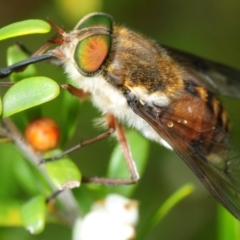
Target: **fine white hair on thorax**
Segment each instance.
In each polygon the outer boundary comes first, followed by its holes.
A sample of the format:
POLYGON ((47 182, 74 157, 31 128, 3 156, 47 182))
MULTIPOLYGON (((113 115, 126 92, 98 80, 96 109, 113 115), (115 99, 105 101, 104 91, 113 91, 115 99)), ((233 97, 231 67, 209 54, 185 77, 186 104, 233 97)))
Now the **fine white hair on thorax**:
MULTIPOLYGON (((110 114, 114 116, 119 122, 127 124, 130 127, 132 127, 138 130, 147 138, 151 140, 156 141, 162 144, 166 147, 171 148, 160 136, 146 121, 133 112, 133 110, 129 107, 125 97, 123 95, 119 90, 106 81, 102 75, 92 76, 94 77, 88 77, 82 76, 76 68, 73 62, 69 61, 65 63, 65 70, 71 79, 74 84, 74 86, 86 92, 91 94, 91 99, 94 106, 101 111, 103 115, 110 114)), ((130 89, 139 99, 142 102, 151 105, 163 106, 167 106, 170 100, 163 94, 156 93, 148 94, 143 89, 139 88, 130 89)))

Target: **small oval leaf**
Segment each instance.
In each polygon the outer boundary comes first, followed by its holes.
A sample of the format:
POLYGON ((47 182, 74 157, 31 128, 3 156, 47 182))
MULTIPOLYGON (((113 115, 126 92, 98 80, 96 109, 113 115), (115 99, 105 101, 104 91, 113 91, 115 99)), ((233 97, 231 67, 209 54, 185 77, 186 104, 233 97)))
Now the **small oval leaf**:
POLYGON ((22 206, 20 213, 23 224, 27 229, 30 233, 34 234, 38 234, 39 233, 44 229, 45 221, 46 201, 45 197, 41 195, 40 195, 33 198, 22 206))
MULTIPOLYGON (((79 187, 80 185, 81 178, 81 174, 77 166, 67 157, 63 157, 63 158, 55 160, 55 161, 45 163, 45 166, 49 176, 52 181, 59 190, 63 190, 63 189, 79 187)), ((50 152, 51 157, 52 156, 56 156, 55 155, 60 153, 60 151, 58 150, 54 150, 50 152)), ((49 156, 49 152, 47 155, 49 156)))
POLYGON ((41 104, 49 101, 55 98, 59 95, 60 91, 60 87, 56 82, 46 77, 40 76, 38 77, 33 77, 25 79, 17 83, 10 88, 6 93, 3 98, 3 117, 8 117, 14 114, 27 109, 41 104))
POLYGON ((47 22, 40 20, 32 19, 34 20, 26 20, 14 23, 11 24, 0 29, 0 40, 2 40, 14 37, 19 36, 30 34, 40 34, 49 32, 51 28, 49 24, 47 22))

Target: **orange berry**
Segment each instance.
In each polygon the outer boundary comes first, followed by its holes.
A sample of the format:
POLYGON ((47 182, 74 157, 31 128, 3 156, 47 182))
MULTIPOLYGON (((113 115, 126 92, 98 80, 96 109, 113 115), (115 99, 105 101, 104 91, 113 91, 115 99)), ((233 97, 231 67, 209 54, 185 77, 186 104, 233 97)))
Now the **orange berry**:
POLYGON ((25 135, 26 139, 33 148, 37 151, 46 151, 56 147, 58 145, 60 137, 60 133, 59 128, 57 124, 53 119, 49 118, 40 118, 31 122, 27 127, 25 131, 25 135))

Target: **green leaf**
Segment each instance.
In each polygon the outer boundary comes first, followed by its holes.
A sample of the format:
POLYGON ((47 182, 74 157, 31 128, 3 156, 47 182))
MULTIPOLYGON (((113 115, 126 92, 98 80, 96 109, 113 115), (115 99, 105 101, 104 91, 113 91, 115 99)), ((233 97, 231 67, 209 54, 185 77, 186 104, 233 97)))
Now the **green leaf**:
MULTIPOLYGON (((149 141, 137 132, 132 130, 126 133, 126 135, 130 148, 132 155, 137 167, 139 175, 141 176, 144 171, 147 162, 149 150, 149 141)), ((110 178, 130 178, 130 174, 128 169, 126 163, 125 159, 122 153, 122 148, 121 150, 120 144, 118 144, 113 151, 110 161, 109 165, 108 174, 107 176, 110 178)), ((136 183, 132 185, 124 186, 117 186, 114 188, 114 192, 118 193, 125 196, 130 196, 136 187, 136 183)))
POLYGON ((18 182, 14 173, 14 167, 15 161, 19 161, 17 160, 22 157, 21 156, 19 152, 13 143, 11 142, 6 141, 1 143, 0 146, 1 159, 0 164, 0 174, 1 178, 4 182, 4 184, 1 184, 0 191, 0 199, 5 198, 15 198, 19 193, 19 187, 18 182))
POLYGON ((33 198, 22 206, 21 211, 21 218, 24 226, 33 234, 37 234, 41 232, 44 228, 45 222, 46 200, 44 196, 40 195, 33 198))
POLYGON ((59 95, 60 89, 59 85, 54 81, 46 77, 40 76, 38 77, 34 77, 25 79, 17 83, 10 88, 6 93, 3 98, 3 117, 9 117, 9 116, 24 110, 41 104, 49 101, 55 98, 59 95))
POLYGON ((14 23, 4 27, 0 29, 0 40, 2 40, 18 36, 26 35, 31 34, 40 34, 49 32, 51 28, 49 24, 47 22, 40 20, 25 20, 23 21, 14 23))
POLYGON ((46 195, 50 195, 52 191, 49 185, 46 180, 43 176, 42 174, 36 166, 31 164, 24 159, 24 158, 16 156, 14 159, 14 164, 11 165, 12 170, 18 184, 19 185, 24 189, 25 193, 26 193, 33 196, 34 195, 41 193, 46 195))
POLYGON ((192 184, 186 184, 174 193, 162 204, 155 210, 153 214, 150 218, 146 223, 145 225, 140 231, 138 240, 142 239, 146 239, 145 236, 148 232, 152 229, 169 213, 178 203, 191 194, 194 190, 194 185, 192 184))
MULTIPOLYGON (((63 157, 63 158, 53 161, 45 163, 45 166, 48 174, 51 180, 59 190, 64 190, 62 189, 78 187, 80 186, 81 177, 81 174, 77 166, 67 157, 63 157)), ((51 151, 46 155, 47 157, 51 156, 55 156, 60 153, 60 150, 55 150, 51 151)))
POLYGON ((0 226, 20 226, 22 225, 22 221, 20 215, 20 206, 19 201, 13 201, 9 199, 5 199, 1 198, 0 201, 0 226))
MULTIPOLYGON (((28 58, 28 55, 22 51, 20 47, 18 45, 14 45, 14 46, 9 47, 7 51, 7 62, 8 66, 21 61, 28 58)), ((29 65, 24 71, 15 73, 12 73, 10 76, 11 81, 16 82, 22 79, 32 77, 38 74, 34 65, 29 65)))
POLYGON ((240 238, 240 223, 238 219, 237 219, 231 214, 221 205, 219 203, 218 208, 218 228, 217 226, 218 232, 218 240, 229 240, 227 239, 235 240, 239 240, 240 238))

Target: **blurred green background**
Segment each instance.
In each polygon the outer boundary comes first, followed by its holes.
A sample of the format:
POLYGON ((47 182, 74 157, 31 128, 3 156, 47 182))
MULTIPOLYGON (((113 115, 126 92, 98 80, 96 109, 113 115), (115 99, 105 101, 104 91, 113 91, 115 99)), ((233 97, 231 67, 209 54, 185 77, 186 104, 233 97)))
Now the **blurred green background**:
MULTIPOLYGON (((212 60, 240 69, 240 1, 226 1, 208 0, 196 1, 184 0, 180 1, 174 0, 165 1, 157 0, 120 1, 100 0, 37 0, 33 1, 21 0, 16 1, 10 0, 0 0, 0 7, 1 11, 0 18, 0 28, 13 22, 32 18, 46 20, 47 17, 66 30, 71 30, 74 26, 85 14, 96 11, 102 11, 112 15, 116 22, 142 33, 154 39, 163 44, 193 53, 212 60)), ((147 216, 154 210, 156 206, 185 183, 191 182, 196 185, 196 192, 182 202, 149 234, 147 239, 153 240, 158 239, 170 240, 174 239, 183 240, 217 239, 217 202, 203 186, 191 171, 176 154, 152 142, 147 168, 138 185, 134 198, 140 201, 140 218, 147 216)), ((92 176, 105 174, 108 159, 115 142, 113 141, 105 140, 71 154, 72 159, 81 167, 81 171, 86 175, 92 176)), ((58 239, 71 239, 71 230, 66 227, 50 224, 42 234, 36 236, 32 236, 22 228, 0 228, 0 239, 51 239, 57 236, 58 239)), ((68 116, 72 118, 78 118, 78 128, 74 137, 68 144, 66 148, 81 140, 90 138, 100 131, 93 128, 92 123, 93 119, 99 116, 98 112, 93 108, 89 102, 84 103, 78 116, 68 116)), ((32 51, 38 48, 50 35, 32 35, 0 42, 0 49, 1 55, 0 66, 6 66, 5 56, 7 47, 19 40, 32 51)), ((240 150, 240 116, 238 112, 240 105, 239 101, 231 99, 225 99, 225 105, 229 107, 229 112, 233 127, 233 135, 236 144, 240 150)), ((38 66, 39 73, 57 80, 62 83, 66 81, 62 69, 50 65, 46 67, 41 62, 38 66)), ((46 104, 47 112, 57 120, 58 110, 51 104, 46 104)), ((73 189, 74 193, 82 190, 81 189, 73 189)), ((6 183, 1 181, 0 186, 6 183)))

